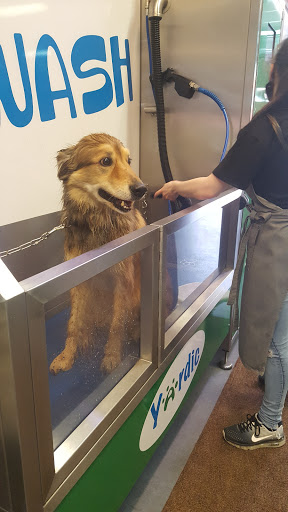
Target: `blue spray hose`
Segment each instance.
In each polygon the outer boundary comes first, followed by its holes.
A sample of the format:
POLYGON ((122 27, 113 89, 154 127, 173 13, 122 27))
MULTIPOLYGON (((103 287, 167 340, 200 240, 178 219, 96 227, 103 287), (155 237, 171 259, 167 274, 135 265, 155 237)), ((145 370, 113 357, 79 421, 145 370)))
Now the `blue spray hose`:
MULTIPOLYGON (((226 153, 229 137, 229 132, 230 128, 229 126, 229 122, 226 110, 223 104, 219 98, 212 92, 204 88, 200 87, 196 90, 201 93, 209 97, 215 101, 221 110, 223 114, 225 119, 226 129, 226 133, 224 145, 220 161, 222 161, 226 153)), ((152 76, 152 60, 151 43, 150 39, 149 20, 148 15, 146 15, 146 32, 148 48, 149 62, 149 68, 150 76, 152 76)), ((153 85, 152 87, 153 94, 154 94, 153 85)))
POLYGON ((224 116, 226 125, 226 133, 224 145, 220 161, 222 161, 226 153, 229 137, 229 122, 225 107, 224 106, 220 99, 212 92, 208 90, 201 87, 200 86, 197 90, 201 93, 213 99, 217 104, 221 110, 224 116))
MULTIPOLYGON (((146 17, 146 34, 148 47, 149 61, 149 68, 150 76, 152 76, 152 60, 151 43, 150 38, 149 23, 149 19, 147 14, 146 17)), ((153 87, 152 88, 153 90, 153 87)), ((153 92, 154 94, 154 91, 153 92)))

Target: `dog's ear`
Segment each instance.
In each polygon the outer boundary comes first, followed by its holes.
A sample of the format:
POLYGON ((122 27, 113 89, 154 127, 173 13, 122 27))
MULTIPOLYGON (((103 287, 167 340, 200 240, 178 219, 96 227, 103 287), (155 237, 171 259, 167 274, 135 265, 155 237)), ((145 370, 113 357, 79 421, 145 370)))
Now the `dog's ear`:
POLYGON ((70 146, 70 147, 60 150, 57 154, 58 176, 59 179, 63 181, 67 179, 72 172, 76 170, 75 165, 75 161, 73 157, 75 146, 70 146))

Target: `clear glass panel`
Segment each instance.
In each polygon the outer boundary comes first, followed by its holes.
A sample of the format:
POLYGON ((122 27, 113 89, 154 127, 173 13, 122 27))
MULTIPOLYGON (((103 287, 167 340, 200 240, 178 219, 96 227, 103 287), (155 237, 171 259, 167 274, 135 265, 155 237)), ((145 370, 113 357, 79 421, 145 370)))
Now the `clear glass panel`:
POLYGON ((167 245, 166 250, 167 257, 166 290, 167 303, 166 310, 166 328, 174 322, 178 317, 202 291, 203 285, 205 289, 205 282, 218 268, 221 230, 222 216, 222 208, 215 208, 211 213, 190 224, 185 226, 167 237, 167 245))
POLYGON ((54 448, 56 449, 67 437, 100 402, 135 364, 140 358, 140 286, 140 255, 135 255, 112 267, 108 270, 72 289, 68 295, 59 297, 57 301, 49 304, 46 313, 46 334, 49 370, 49 384, 54 448), (132 264, 132 257, 137 259, 136 267, 132 264))

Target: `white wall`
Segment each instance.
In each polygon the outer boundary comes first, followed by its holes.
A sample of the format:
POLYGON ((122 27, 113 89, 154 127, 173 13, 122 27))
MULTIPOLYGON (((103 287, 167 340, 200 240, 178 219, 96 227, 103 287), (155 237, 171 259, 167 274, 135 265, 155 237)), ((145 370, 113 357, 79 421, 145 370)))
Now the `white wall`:
MULTIPOLYGON (((19 109, 25 109, 25 100, 14 38, 14 33, 22 35, 31 86, 33 101, 33 117, 27 125, 22 127, 14 126, 8 118, 0 101, 1 126, 0 177, 0 225, 6 224, 59 210, 61 206, 61 185, 57 178, 56 163, 55 158, 57 151, 70 144, 75 143, 83 136, 95 132, 105 132, 115 136, 130 148, 134 170, 138 172, 139 151, 140 33, 140 2, 133 0, 80 0, 43 0, 26 2, 22 0, 14 1, 0 1, 0 44, 2 48, 15 101, 19 109), (56 118, 48 121, 41 121, 39 111, 35 81, 35 58, 38 42, 45 33, 51 36, 59 48, 68 76, 76 109, 77 117, 72 118, 67 97, 54 100, 56 118), (75 42, 80 38, 88 35, 99 35, 105 40, 106 62, 90 60, 83 64, 82 71, 97 67, 106 70, 110 76, 113 88, 113 100, 108 107, 96 113, 84 114, 82 96, 86 92, 102 88, 106 82, 103 74, 82 79, 75 75, 71 62, 71 51, 75 42), (133 100, 130 102, 126 67, 121 67, 124 96, 124 103, 117 107, 116 103, 110 44, 110 39, 114 36, 119 36, 120 58, 125 58, 125 38, 129 41, 132 77, 133 100)), ((51 89, 55 91, 66 88, 61 69, 55 51, 50 48, 48 52, 48 66, 51 89)), ((7 91, 3 90, 3 68, 0 61, 0 100, 7 96, 7 91)))

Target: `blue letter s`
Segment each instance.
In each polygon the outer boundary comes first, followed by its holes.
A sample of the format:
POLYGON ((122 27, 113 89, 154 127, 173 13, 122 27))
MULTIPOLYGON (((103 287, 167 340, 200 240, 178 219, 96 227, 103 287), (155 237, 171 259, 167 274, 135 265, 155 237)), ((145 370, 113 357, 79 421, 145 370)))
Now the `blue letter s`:
POLYGON ((86 71, 81 71, 81 67, 87 60, 99 60, 106 63, 106 58, 105 43, 102 37, 95 35, 89 35, 79 38, 74 44, 71 55, 71 62, 75 74, 79 79, 94 76, 100 74, 104 75, 106 82, 103 87, 94 91, 83 93, 83 106, 85 114, 91 114, 107 108, 112 101, 113 97, 113 92, 112 83, 109 74, 104 69, 96 67, 86 71))

